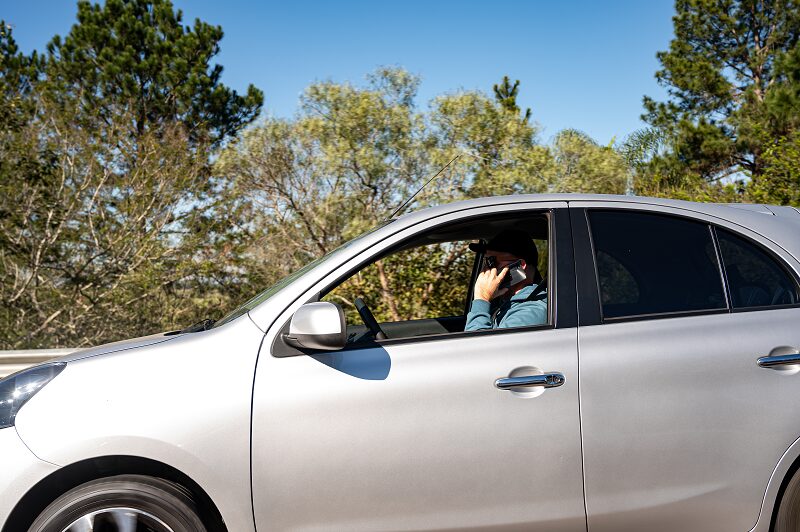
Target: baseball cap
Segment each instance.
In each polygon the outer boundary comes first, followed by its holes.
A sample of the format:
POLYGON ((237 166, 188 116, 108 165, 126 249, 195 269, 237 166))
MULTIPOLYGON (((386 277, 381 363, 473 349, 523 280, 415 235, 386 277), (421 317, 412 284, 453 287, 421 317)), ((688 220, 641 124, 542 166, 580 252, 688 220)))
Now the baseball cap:
POLYGON ((468 245, 472 251, 485 253, 488 250, 506 252, 520 258, 525 259, 527 263, 536 266, 538 262, 538 250, 528 234, 519 230, 506 230, 499 233, 487 242, 472 243, 468 245))

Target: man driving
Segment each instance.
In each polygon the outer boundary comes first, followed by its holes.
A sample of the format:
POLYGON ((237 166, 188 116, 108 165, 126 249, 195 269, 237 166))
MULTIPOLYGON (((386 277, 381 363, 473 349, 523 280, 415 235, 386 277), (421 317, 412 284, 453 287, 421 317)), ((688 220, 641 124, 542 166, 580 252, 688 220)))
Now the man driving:
POLYGON ((507 230, 500 233, 486 243, 475 243, 468 245, 472 251, 484 253, 483 268, 475 283, 473 299, 466 321, 465 331, 488 329, 520 327, 547 323, 547 296, 545 287, 538 284, 543 282, 537 270, 538 256, 537 248, 529 236, 521 230, 507 230), (503 286, 504 279, 510 275, 509 267, 514 268, 516 261, 524 276, 517 274, 513 277, 522 278, 509 286, 503 286))

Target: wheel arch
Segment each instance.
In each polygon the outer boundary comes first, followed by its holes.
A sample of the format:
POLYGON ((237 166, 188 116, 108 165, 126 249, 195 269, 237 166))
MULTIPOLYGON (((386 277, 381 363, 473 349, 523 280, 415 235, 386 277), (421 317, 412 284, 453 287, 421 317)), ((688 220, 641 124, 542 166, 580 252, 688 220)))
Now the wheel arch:
POLYGON ((138 474, 160 478, 174 483, 191 497, 197 506, 202 520, 209 532, 228 532, 218 508, 203 488, 187 475, 175 468, 166 464, 152 459, 125 455, 113 455, 92 458, 80 461, 58 469, 32 487, 17 503, 2 528, 2 532, 16 532, 27 529, 40 513, 59 496, 84 483, 101 478, 123 474, 138 474))
POLYGON ((789 482, 800 469, 800 437, 798 437, 786 450, 774 468, 767 485, 762 502, 760 514, 756 523, 750 532, 767 532, 772 530, 774 524, 781 499, 789 482))

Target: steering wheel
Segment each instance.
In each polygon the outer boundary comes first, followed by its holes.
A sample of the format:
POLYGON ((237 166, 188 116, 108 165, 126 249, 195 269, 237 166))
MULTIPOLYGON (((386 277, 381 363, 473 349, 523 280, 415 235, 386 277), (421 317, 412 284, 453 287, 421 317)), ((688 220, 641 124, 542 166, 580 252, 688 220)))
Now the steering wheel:
POLYGON ((362 320, 374 336, 376 340, 382 340, 387 339, 387 336, 381 328, 375 317, 362 298, 358 297, 354 301, 355 306, 362 320))

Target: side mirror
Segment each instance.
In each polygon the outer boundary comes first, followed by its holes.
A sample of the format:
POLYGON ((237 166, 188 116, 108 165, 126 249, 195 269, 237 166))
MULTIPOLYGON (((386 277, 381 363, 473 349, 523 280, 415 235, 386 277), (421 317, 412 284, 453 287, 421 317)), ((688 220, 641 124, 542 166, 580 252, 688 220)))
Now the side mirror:
POLYGON ((283 335, 284 341, 290 346, 301 349, 336 350, 343 348, 346 344, 347 338, 345 319, 343 311, 339 305, 328 302, 316 302, 304 304, 296 311, 291 319, 288 333, 283 335))

